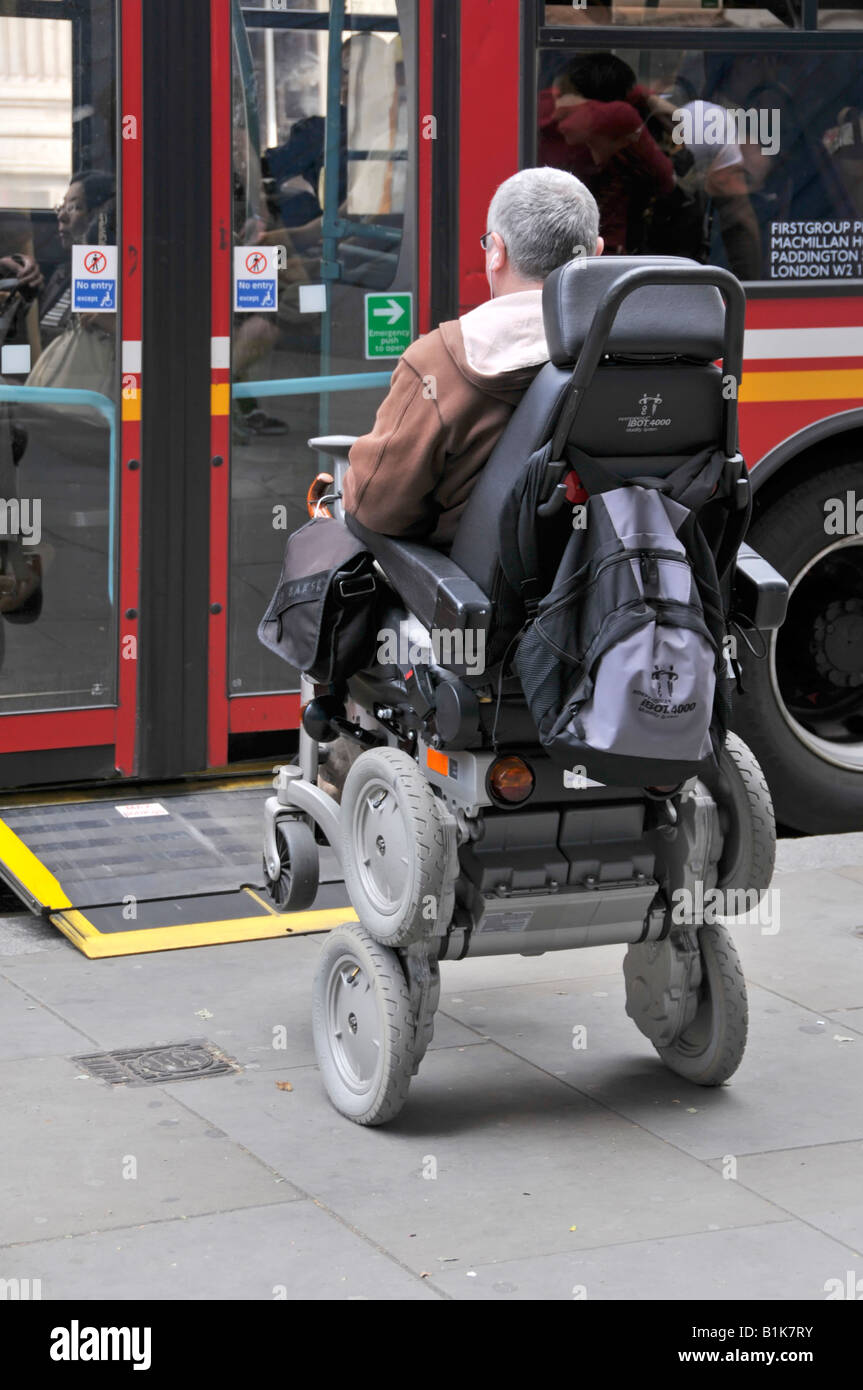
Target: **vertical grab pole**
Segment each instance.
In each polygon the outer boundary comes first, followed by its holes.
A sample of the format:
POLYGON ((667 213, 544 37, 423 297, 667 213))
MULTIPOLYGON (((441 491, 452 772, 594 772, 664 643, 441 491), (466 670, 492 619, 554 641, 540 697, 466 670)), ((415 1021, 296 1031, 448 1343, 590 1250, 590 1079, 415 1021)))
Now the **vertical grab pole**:
MULTIPOLYGON (((322 230, 322 254, 321 273, 326 285, 327 301, 321 329, 320 374, 326 376, 330 371, 332 340, 332 291, 341 271, 337 260, 341 138, 342 39, 344 24, 345 0, 331 0, 328 36, 327 83, 324 161, 324 204, 322 230)), ((319 435, 329 434, 329 395, 321 392, 319 408, 319 435)))

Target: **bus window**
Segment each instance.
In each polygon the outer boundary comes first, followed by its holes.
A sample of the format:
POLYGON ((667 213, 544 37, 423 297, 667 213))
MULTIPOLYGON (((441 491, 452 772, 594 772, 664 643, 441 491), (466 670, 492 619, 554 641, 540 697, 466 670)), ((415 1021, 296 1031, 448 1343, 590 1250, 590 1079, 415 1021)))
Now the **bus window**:
POLYGON ((825 0, 819 0, 818 11, 818 29, 823 30, 837 29, 842 30, 863 28, 863 0, 857 0, 856 4, 848 0, 838 4, 829 3, 825 0))
POLYGON ((581 24, 691 28, 718 28, 740 27, 750 30, 801 26, 802 0, 766 0, 761 5, 748 0, 611 0, 610 4, 597 0, 572 0, 571 4, 545 3, 545 24, 550 27, 570 26, 581 24))
POLYGON ((117 446, 119 407, 116 142, 115 137, 116 63, 115 0, 61 0, 40 6, 8 0, 0 18, 0 327, 0 714, 112 704, 116 693, 117 446))
POLYGON ((728 268, 744 281, 797 281, 863 279, 863 75, 854 54, 838 52, 706 52, 650 49, 541 54, 538 123, 538 161, 570 169, 592 189, 600 206, 601 228, 610 254, 680 254, 728 268))

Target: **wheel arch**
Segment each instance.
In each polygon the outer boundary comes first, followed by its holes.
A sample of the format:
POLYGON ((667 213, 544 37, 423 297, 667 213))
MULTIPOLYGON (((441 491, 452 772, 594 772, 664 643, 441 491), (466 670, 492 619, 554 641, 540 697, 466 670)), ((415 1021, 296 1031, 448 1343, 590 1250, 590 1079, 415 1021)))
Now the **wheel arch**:
POLYGON ((766 513, 779 498, 816 473, 860 459, 863 465, 863 408, 855 408, 820 420, 796 432, 762 457, 753 467, 750 474, 754 498, 753 522, 766 513))

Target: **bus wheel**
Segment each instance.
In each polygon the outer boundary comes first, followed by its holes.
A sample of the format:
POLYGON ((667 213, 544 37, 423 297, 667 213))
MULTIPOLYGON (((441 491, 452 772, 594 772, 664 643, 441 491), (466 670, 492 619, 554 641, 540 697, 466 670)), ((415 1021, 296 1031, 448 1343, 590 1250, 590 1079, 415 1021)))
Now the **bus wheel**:
POLYGON ((739 644, 745 694, 735 696, 734 726, 753 749, 763 769, 773 797, 777 821, 809 834, 855 831, 863 827, 863 535, 855 532, 853 515, 843 534, 834 534, 833 517, 855 510, 851 498, 863 497, 863 462, 845 465, 816 476, 787 493, 754 524, 747 540, 788 579, 791 587, 787 620, 779 632, 767 634, 767 656, 759 659, 739 644))

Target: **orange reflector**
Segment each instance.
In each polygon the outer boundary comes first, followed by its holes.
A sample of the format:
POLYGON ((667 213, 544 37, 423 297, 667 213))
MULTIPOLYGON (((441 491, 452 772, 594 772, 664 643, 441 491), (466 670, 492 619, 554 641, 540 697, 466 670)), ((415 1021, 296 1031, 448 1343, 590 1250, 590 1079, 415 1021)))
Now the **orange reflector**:
POLYGON ((493 764, 489 779, 491 791, 498 800, 513 804, 526 800, 534 788, 535 778, 532 770, 522 758, 511 755, 499 759, 493 764))
POLYGON ((439 773, 445 776, 449 776, 449 760, 447 755, 429 747, 427 750, 427 765, 430 769, 439 773))

